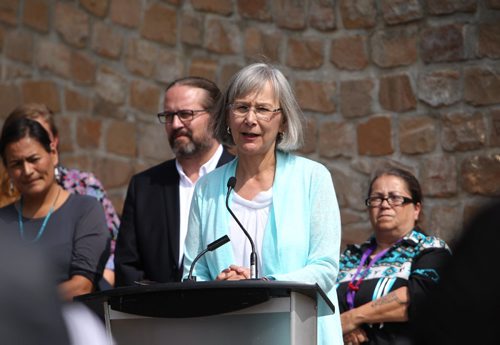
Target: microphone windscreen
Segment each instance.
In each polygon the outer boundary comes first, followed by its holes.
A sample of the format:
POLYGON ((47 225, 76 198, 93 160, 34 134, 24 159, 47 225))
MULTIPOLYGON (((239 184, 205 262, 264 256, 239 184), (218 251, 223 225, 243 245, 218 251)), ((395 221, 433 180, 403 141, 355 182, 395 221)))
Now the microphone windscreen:
POLYGON ((233 176, 229 178, 227 183, 227 187, 230 188, 234 189, 236 184, 236 178, 233 176))
POLYGON ((224 236, 211 243, 207 246, 207 250, 210 251, 212 251, 216 249, 230 241, 230 238, 226 235, 224 235, 224 236))

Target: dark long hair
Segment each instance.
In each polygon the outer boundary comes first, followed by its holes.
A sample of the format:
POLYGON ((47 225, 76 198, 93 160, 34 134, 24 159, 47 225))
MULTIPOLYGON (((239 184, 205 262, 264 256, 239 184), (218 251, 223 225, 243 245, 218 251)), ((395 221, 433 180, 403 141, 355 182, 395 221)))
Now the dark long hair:
POLYGON ((39 142, 46 151, 50 153, 52 149, 51 146, 51 141, 48 133, 39 122, 24 117, 20 117, 5 122, 2 131, 0 139, 0 152, 4 165, 7 166, 5 152, 8 145, 16 142, 26 137, 32 138, 39 142))

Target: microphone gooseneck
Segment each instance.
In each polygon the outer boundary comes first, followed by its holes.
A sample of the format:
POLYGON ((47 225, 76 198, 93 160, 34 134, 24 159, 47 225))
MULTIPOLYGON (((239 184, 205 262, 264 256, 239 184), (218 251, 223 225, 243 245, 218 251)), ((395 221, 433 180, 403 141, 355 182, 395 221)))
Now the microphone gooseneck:
POLYGON ((250 279, 258 279, 257 260, 257 256, 254 243, 251 237, 229 206, 229 198, 231 191, 235 188, 236 182, 236 178, 233 176, 228 179, 227 186, 228 190, 226 196, 226 207, 229 212, 233 218, 249 240, 251 246, 250 263, 250 279))
POLYGON ((185 281, 196 281, 196 277, 192 277, 193 270, 196 263, 203 255, 209 251, 213 251, 230 241, 229 237, 225 234, 224 236, 207 245, 206 249, 199 253, 193 261, 190 268, 188 276, 185 281))

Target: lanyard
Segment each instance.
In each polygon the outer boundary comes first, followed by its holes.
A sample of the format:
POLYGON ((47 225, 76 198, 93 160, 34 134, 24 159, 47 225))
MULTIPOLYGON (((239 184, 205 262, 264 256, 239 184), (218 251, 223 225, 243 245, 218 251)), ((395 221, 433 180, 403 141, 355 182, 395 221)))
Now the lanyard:
POLYGON ((355 274, 351 280, 348 285, 347 298, 347 302, 350 310, 354 308, 354 298, 356 293, 359 289, 359 287, 364 278, 368 275, 370 269, 374 264, 377 261, 383 256, 384 256, 391 247, 385 249, 377 254, 370 262, 362 273, 360 272, 365 265, 366 261, 371 254, 374 250, 376 246, 376 243, 368 248, 364 251, 362 257, 355 274), (359 274, 360 278, 356 280, 359 274))

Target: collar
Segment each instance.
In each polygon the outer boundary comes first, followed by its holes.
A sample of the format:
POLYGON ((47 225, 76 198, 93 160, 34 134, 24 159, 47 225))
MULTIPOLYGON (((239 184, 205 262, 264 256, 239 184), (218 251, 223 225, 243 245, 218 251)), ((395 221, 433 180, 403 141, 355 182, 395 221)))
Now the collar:
MULTIPOLYGON (((219 160, 222 155, 223 151, 223 147, 220 143, 216 151, 210 159, 204 164, 199 168, 199 178, 205 175, 215 169, 219 160)), ((177 171, 178 171, 181 181, 186 182, 192 183, 191 181, 184 172, 182 167, 176 158, 175 162, 177 171)))

